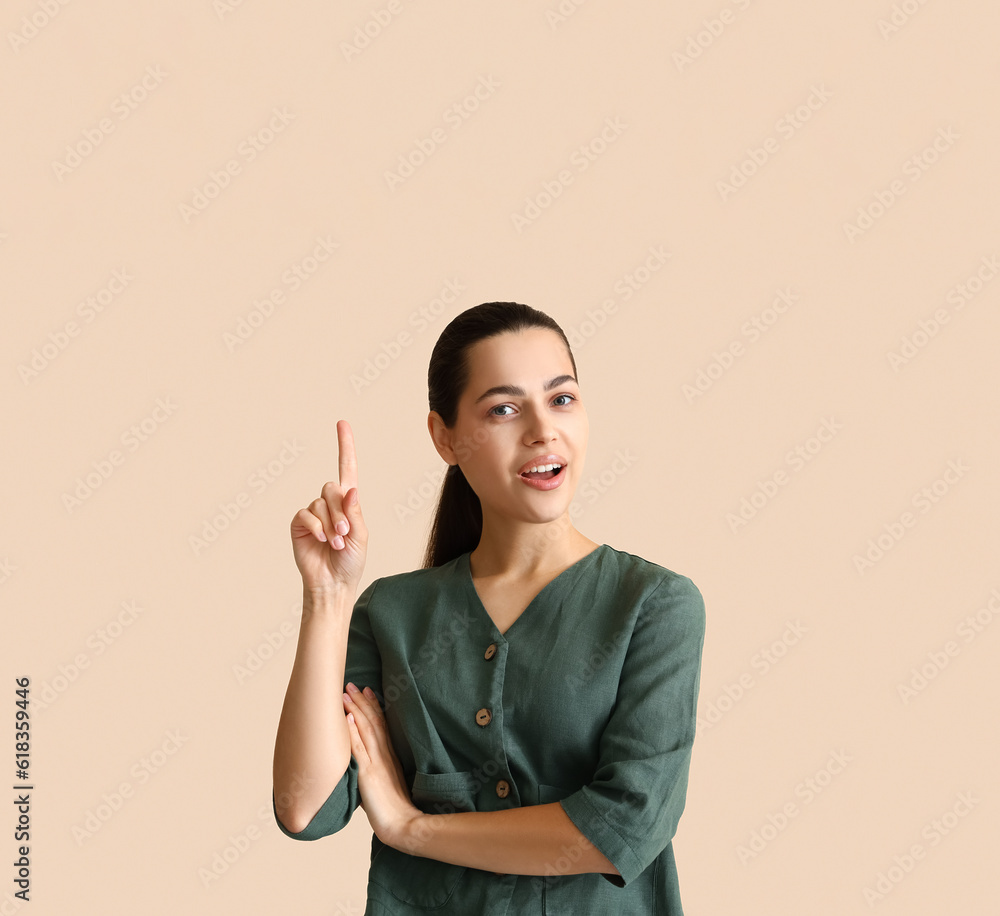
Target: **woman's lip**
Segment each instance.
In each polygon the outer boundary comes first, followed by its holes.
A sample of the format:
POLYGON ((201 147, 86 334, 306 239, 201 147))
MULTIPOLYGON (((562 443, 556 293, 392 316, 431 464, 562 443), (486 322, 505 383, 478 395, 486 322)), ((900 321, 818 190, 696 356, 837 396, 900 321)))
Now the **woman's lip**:
POLYGON ((527 485, 533 488, 541 490, 551 490, 560 486, 565 475, 565 464, 562 468, 554 477, 547 479, 534 479, 526 477, 522 474, 518 475, 519 479, 527 485))

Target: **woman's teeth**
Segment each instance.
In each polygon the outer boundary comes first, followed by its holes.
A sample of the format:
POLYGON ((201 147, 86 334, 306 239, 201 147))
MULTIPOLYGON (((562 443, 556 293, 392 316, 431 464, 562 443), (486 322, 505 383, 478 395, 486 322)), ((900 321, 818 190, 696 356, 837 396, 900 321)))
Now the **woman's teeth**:
POLYGON ((549 464, 531 468, 529 471, 524 472, 523 476, 530 477, 537 479, 550 479, 560 472, 562 466, 557 464, 549 464))

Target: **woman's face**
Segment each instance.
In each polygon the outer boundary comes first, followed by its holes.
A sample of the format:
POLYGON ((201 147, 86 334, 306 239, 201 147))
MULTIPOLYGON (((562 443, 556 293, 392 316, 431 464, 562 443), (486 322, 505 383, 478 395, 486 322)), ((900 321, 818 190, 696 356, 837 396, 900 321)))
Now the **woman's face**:
POLYGON ((588 418, 565 344, 557 332, 539 327, 516 333, 505 333, 478 342, 469 351, 470 378, 459 404, 456 426, 450 431, 436 421, 439 451, 448 463, 457 463, 482 504, 485 519, 500 516, 533 523, 558 520, 567 511, 582 474, 589 430, 588 418), (524 482, 519 472, 534 459, 550 454, 560 456, 557 462, 564 467, 558 474, 558 486, 542 490, 524 482), (443 440, 450 446, 443 451, 439 446, 443 440))

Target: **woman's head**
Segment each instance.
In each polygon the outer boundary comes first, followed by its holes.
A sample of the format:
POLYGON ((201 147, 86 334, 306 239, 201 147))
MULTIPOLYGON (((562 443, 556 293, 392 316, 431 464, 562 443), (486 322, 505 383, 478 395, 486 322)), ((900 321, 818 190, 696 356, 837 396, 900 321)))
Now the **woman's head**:
POLYGON ((469 309, 456 316, 443 331, 432 352, 428 375, 429 403, 428 428, 436 449, 449 466, 431 529, 424 566, 438 566, 478 546, 485 520, 503 525, 544 524, 565 516, 583 465, 588 433, 587 417, 577 382, 577 368, 567 338, 557 323, 545 313, 518 303, 490 302, 469 309), (539 490, 524 483, 517 474, 526 461, 551 453, 563 458, 562 482, 553 490, 539 490))

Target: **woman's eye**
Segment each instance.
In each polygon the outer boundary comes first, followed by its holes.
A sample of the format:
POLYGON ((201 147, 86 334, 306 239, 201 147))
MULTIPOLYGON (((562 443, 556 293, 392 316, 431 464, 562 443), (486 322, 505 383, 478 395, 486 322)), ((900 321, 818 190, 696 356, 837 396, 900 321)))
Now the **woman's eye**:
MULTIPOLYGON (((502 404, 492 408, 488 413, 493 416, 507 416, 510 414, 499 414, 498 411, 504 408, 511 408, 511 405, 506 404, 502 404)), ((554 401, 558 401, 562 398, 567 398, 571 401, 577 400, 574 396, 569 394, 561 394, 554 399, 554 401)), ((569 406, 566 404, 561 404, 557 406, 569 406)))

